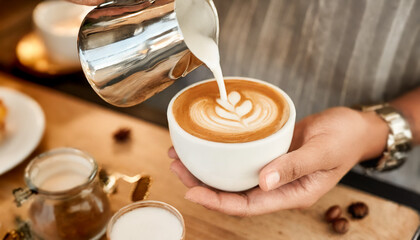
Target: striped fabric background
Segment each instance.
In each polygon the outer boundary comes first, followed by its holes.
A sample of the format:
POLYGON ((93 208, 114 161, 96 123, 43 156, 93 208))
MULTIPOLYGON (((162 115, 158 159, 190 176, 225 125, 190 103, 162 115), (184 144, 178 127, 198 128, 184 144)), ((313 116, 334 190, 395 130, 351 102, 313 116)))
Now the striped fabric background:
POLYGON ((420 84, 420 1, 415 0, 235 0, 215 0, 219 12, 221 59, 225 75, 235 75, 259 78, 278 85, 294 99, 300 117, 337 105, 349 105, 357 103, 371 103, 388 100, 415 86, 420 84))
MULTIPOLYGON (((264 80, 279 86, 289 94, 295 103, 299 119, 332 106, 377 103, 389 100, 415 87, 420 85, 420 0, 214 0, 219 13, 220 25, 220 44, 222 68, 225 76, 237 76, 252 77, 264 80)), ((414 189, 420 193, 420 149, 416 149, 407 163, 400 169, 391 173, 381 174, 377 177, 414 189)), ((189 74, 186 80, 178 80, 176 85, 155 97, 168 99, 176 92, 186 85, 212 76, 204 67, 189 74)))
MULTIPOLYGON (((220 20, 220 44, 222 65, 225 75, 233 75, 253 77, 265 80, 279 86, 287 92, 295 102, 299 118, 326 108, 339 105, 351 105, 359 103, 376 103, 389 100, 415 87, 420 85, 420 0, 215 0, 220 20)), ((416 149, 404 167, 391 173, 377 174, 378 178, 411 188, 420 193, 420 149, 416 149)))

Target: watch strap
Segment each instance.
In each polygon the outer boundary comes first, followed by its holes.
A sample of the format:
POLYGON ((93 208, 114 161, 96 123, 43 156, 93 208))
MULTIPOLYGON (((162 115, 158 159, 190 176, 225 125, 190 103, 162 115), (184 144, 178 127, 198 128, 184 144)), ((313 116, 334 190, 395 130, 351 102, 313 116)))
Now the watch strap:
POLYGON ((371 171, 388 171, 400 167, 405 161, 408 152, 411 150, 412 134, 408 123, 402 114, 394 108, 388 104, 378 104, 380 105, 364 106, 358 108, 364 112, 375 111, 387 124, 390 130, 388 136, 386 149, 382 155, 378 158, 362 162, 360 165, 371 171))

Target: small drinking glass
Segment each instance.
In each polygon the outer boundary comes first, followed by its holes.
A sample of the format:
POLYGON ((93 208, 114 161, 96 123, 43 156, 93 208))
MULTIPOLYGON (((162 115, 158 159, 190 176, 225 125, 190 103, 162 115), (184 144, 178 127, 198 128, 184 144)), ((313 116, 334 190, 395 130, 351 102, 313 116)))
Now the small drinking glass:
POLYGON ((107 231, 107 240, 132 239, 145 239, 152 240, 156 239, 175 240, 184 240, 185 236, 185 225, 184 220, 180 212, 172 206, 166 203, 158 201, 146 200, 148 201, 141 201, 130 204, 120 209, 111 219, 108 224, 107 231))

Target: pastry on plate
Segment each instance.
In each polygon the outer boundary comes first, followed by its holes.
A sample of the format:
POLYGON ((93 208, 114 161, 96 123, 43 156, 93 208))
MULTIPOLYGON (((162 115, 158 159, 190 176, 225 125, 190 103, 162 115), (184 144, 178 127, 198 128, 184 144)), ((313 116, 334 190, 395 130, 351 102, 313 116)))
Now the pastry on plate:
POLYGON ((5 136, 6 126, 6 121, 7 109, 5 105, 4 104, 0 98, 0 143, 5 136))

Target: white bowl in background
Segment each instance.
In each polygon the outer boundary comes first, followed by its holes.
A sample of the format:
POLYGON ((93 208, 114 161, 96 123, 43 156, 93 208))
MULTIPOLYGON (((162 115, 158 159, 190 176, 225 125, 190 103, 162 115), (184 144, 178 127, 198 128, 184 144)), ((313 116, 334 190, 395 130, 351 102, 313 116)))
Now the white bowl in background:
POLYGON ((38 4, 33 12, 33 20, 36 31, 40 36, 44 43, 50 59, 55 63, 67 66, 75 66, 80 65, 77 48, 77 38, 79 29, 84 17, 94 7, 74 4, 66 1, 58 0, 60 1, 45 1, 38 4))

